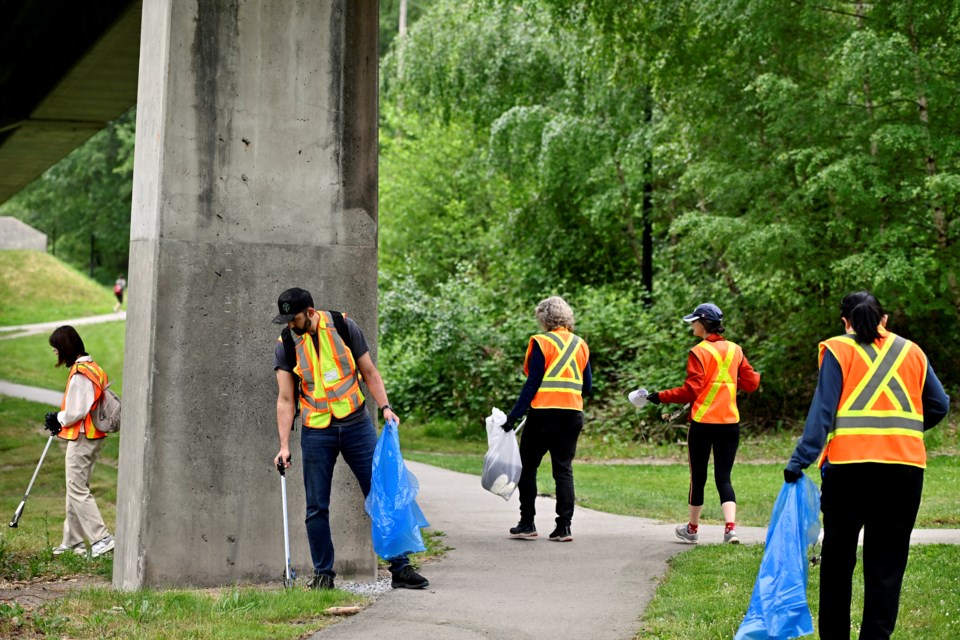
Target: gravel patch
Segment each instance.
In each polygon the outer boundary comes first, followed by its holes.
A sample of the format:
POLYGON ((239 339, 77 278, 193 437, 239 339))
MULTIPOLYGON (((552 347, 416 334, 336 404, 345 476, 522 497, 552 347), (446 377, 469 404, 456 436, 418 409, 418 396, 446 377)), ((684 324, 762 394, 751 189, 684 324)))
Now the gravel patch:
POLYGON ((337 588, 354 594, 373 599, 392 589, 390 578, 379 578, 374 582, 341 582, 336 584, 337 588))

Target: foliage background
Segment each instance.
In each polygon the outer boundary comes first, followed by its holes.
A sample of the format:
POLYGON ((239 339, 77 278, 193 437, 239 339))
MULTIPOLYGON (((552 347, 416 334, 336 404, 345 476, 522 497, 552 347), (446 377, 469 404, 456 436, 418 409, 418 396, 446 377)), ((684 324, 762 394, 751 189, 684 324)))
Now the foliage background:
POLYGON ((531 309, 543 296, 563 294, 579 314, 578 328, 591 346, 599 394, 589 404, 588 429, 622 435, 628 423, 623 395, 636 386, 658 389, 682 383, 686 350, 694 343, 679 318, 699 302, 713 300, 726 312, 728 332, 764 376, 761 391, 741 402, 748 426, 772 427, 802 419, 816 379, 816 342, 840 331, 838 304, 845 292, 872 289, 890 311, 890 328, 921 343, 950 391, 960 382, 957 347, 960 294, 956 276, 960 167, 960 56, 957 52, 960 6, 957 2, 816 3, 756 0, 623 3, 610 0, 552 0, 513 2, 438 0, 382 63, 381 218, 384 359, 408 409, 477 419, 494 403, 507 409, 515 396, 526 340, 536 329, 531 309))
MULTIPOLYGON (((680 318, 701 301, 714 301, 726 312, 728 332, 764 376, 760 391, 741 400, 742 415, 747 428, 779 428, 802 419, 816 380, 816 343, 839 332, 838 302, 849 290, 871 289, 888 308, 891 328, 922 345, 950 393, 960 388, 960 285, 957 281, 960 185, 960 0, 896 1, 870 4, 853 1, 679 0, 626 3, 609 0, 418 0, 409 4, 407 36, 396 35, 399 0, 381 2, 380 259, 380 363, 397 409, 412 417, 444 420, 457 435, 477 434, 491 405, 509 410, 520 387, 526 342, 536 330, 532 309, 544 296, 563 295, 573 306, 592 354, 597 393, 587 404, 587 429, 614 438, 632 438, 658 424, 652 408, 639 425, 624 397, 631 388, 663 389, 682 383, 686 351, 694 342, 680 318)), ((134 118, 132 112, 117 121, 0 209, 50 233, 57 255, 84 269, 90 265, 89 234, 96 235, 95 274, 106 283, 126 268, 134 118)))

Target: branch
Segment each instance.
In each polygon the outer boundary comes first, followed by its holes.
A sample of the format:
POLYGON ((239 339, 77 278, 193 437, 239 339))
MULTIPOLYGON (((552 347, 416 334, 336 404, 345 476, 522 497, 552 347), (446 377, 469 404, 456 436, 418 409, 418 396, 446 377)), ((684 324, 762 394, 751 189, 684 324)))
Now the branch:
POLYGON ((814 9, 845 16, 856 18, 859 20, 868 20, 868 17, 854 13, 843 11, 820 5, 811 5, 798 0, 791 0, 794 5, 803 6, 814 9))
MULTIPOLYGON (((872 107, 876 108, 893 105, 901 103, 905 103, 912 104, 919 107, 920 105, 919 101, 914 99, 904 98, 903 99, 889 100, 891 101, 876 103, 877 102, 871 103, 872 107)), ((841 106, 863 108, 869 108, 867 104, 859 103, 840 102, 835 105, 837 106, 841 106)))

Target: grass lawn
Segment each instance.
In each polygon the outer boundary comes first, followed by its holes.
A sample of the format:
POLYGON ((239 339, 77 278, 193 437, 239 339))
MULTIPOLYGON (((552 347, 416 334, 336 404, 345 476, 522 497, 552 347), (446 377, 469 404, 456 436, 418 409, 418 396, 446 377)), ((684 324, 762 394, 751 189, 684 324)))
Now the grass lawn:
MULTIPOLYGON (((713 545, 693 548, 672 558, 669 570, 644 616, 637 640, 700 640, 706 638, 732 638, 742 621, 747 609, 763 551, 762 545, 733 547, 713 545)), ((925 545, 912 548, 904 583, 896 636, 913 640, 937 640, 960 637, 960 549, 954 545, 925 545)), ((856 636, 859 631, 863 601, 862 565, 858 563, 853 584, 852 621, 856 636)), ((815 626, 818 610, 819 568, 813 565, 810 569, 807 596, 815 626)))
MULTIPOLYGON (((688 469, 683 457, 685 453, 680 445, 671 445, 676 452, 669 452, 666 458, 654 457, 649 448, 639 443, 632 451, 619 444, 620 451, 635 454, 629 462, 606 461, 595 457, 586 462, 579 456, 585 446, 603 450, 588 435, 582 436, 574 469, 578 505, 606 512, 644 517, 666 522, 682 522, 687 516, 688 469)), ((732 475, 737 494, 739 524, 751 526, 766 526, 776 497, 782 485, 782 469, 793 448, 795 436, 774 433, 763 445, 754 446, 749 439, 741 445, 732 475), (770 463, 768 456, 780 461, 770 463)), ((935 440, 928 463, 922 504, 917 523, 918 528, 960 527, 960 511, 956 507, 956 486, 960 485, 960 457, 935 452, 955 450, 956 426, 947 425, 929 432, 930 439, 935 440)), ((434 427, 404 424, 399 429, 404 458, 478 476, 481 474, 486 443, 478 440, 462 442, 437 434, 434 427)), ((721 513, 709 471, 703 520, 711 524, 721 523, 721 513)), ((538 492, 551 495, 555 493, 548 454, 541 464, 538 476, 538 492)), ((819 485, 819 477, 815 469, 808 469, 807 474, 819 485)))
POLYGON ((116 301, 111 289, 96 282, 53 256, 41 251, 17 250, 0 251, 0 273, 4 274, 0 281, 0 327, 75 318, 110 313, 116 301))
MULTIPOLYGON (((239 638, 302 638, 339 619, 323 612, 327 607, 364 604, 365 599, 344 591, 307 592, 301 589, 283 591, 275 585, 196 590, 143 590, 135 592, 115 592, 109 588, 86 588, 33 609, 17 602, 0 602, 0 637, 60 637, 78 640, 109 638, 193 638, 197 640, 239 638)), ((112 577, 112 556, 92 559, 72 554, 53 556, 50 550, 61 542, 65 495, 64 480, 65 443, 57 438, 50 447, 30 494, 18 528, 0 527, 0 582, 6 590, 14 583, 27 587, 62 577, 103 583, 112 577)), ((0 515, 11 518, 24 493, 47 441, 41 420, 50 407, 0 395, 0 515)), ((109 529, 114 531, 119 437, 109 435, 91 479, 91 489, 109 529)), ((411 557, 416 566, 426 557, 443 554, 447 549, 442 531, 424 531, 428 551, 411 557)))
POLYGON ((42 637, 81 639, 124 638, 151 639, 187 638, 196 639, 228 639, 237 638, 270 640, 303 638, 337 621, 339 617, 323 612, 331 606, 364 605, 365 599, 341 590, 309 591, 302 589, 285 590, 248 587, 230 587, 221 589, 118 592, 109 589, 93 588, 77 591, 27 614, 19 605, 0 605, 0 635, 14 631, 13 618, 17 617, 42 637))

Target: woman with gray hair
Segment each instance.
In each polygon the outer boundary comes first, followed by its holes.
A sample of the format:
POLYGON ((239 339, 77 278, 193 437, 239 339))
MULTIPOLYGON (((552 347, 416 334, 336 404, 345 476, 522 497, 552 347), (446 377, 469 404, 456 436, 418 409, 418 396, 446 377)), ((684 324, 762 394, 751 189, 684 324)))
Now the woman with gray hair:
POLYGON ((522 471, 518 485, 520 498, 520 522, 509 531, 512 538, 533 538, 538 536, 535 525, 535 501, 537 493, 537 471, 544 455, 549 451, 551 455, 553 476, 556 483, 556 526, 549 539, 564 542, 572 540, 571 525, 575 499, 572 462, 575 455, 577 441, 583 426, 583 396, 591 394, 592 376, 589 360, 589 350, 585 341, 574 333, 574 314, 569 305, 560 297, 552 296, 540 302, 535 311, 537 320, 544 332, 531 336, 524 361, 524 372, 528 377, 502 429, 509 432, 526 412, 527 418, 520 444, 522 471))

